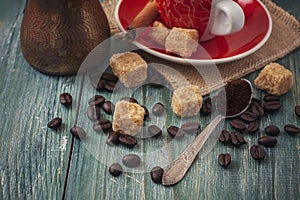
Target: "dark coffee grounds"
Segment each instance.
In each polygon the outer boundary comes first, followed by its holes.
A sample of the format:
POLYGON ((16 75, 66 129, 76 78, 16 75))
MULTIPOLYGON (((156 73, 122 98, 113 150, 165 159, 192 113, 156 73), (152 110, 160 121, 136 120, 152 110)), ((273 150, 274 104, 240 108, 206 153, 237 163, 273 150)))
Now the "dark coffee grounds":
POLYGON ((236 80, 229 82, 225 87, 226 97, 227 103, 226 116, 229 116, 236 115, 247 107, 250 101, 252 93, 251 88, 251 86, 244 80, 236 80))

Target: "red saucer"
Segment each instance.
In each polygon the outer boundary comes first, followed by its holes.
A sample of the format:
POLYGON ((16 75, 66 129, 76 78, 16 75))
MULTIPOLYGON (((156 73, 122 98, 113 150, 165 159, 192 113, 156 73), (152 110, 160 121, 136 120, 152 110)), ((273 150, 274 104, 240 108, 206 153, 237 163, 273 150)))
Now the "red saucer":
MULTIPOLYGON (((147 31, 145 31, 143 35, 134 42, 138 47, 154 55, 174 62, 181 63, 203 64, 212 62, 219 63, 223 63, 239 59, 251 54, 260 48, 267 40, 271 34, 272 24, 271 16, 265 6, 259 0, 254 0, 251 6, 251 13, 247 13, 245 24, 242 30, 234 34, 223 36, 218 36, 211 40, 199 43, 198 51, 193 54, 191 58, 185 59, 169 53, 165 51, 148 37, 147 31), (207 52, 203 53, 203 48, 207 52)), ((129 24, 149 0, 121 0, 116 7, 115 16, 118 25, 124 33, 129 24)))

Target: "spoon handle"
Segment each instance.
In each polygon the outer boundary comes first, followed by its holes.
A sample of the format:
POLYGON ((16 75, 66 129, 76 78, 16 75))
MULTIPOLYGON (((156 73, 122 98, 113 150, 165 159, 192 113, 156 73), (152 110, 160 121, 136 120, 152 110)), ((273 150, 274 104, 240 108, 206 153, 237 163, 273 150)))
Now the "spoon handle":
POLYGON ((193 141, 173 162, 169 165, 163 174, 162 183, 164 186, 172 185, 178 182, 183 178, 193 162, 199 152, 213 131, 220 121, 224 118, 220 115, 213 119, 209 124, 193 141))

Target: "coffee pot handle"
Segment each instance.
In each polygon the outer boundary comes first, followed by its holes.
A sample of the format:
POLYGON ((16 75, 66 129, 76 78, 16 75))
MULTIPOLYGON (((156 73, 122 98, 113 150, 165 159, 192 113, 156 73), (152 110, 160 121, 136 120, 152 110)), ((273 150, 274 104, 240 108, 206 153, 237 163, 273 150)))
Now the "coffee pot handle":
POLYGON ((241 7, 235 2, 231 0, 227 0, 216 3, 214 10, 213 16, 214 16, 213 24, 211 30, 211 34, 216 35, 227 35, 239 31, 243 28, 245 21, 245 15, 241 7))

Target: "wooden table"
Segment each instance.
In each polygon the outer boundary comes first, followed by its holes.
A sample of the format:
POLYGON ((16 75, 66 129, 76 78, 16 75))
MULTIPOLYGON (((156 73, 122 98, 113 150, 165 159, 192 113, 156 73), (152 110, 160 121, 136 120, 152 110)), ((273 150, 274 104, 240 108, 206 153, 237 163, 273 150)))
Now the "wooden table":
MULTIPOLYGON (((295 105, 300 103, 300 49, 298 48, 290 54, 277 61, 293 71, 296 80, 293 88, 280 99, 283 106, 281 110, 260 120, 260 132, 254 135, 244 134, 247 144, 239 148, 228 145, 223 145, 218 142, 210 153, 203 159, 197 158, 184 179, 178 185, 167 187, 153 183, 148 173, 135 173, 125 172, 119 177, 112 177, 108 172, 108 168, 104 163, 105 158, 113 158, 114 156, 104 151, 106 134, 99 136, 102 146, 96 147, 101 158, 93 155, 86 147, 85 143, 72 137, 69 130, 76 121, 81 125, 85 125, 83 110, 77 109, 79 104, 84 104, 93 93, 92 89, 86 89, 80 80, 75 77, 64 77, 48 76, 35 71, 24 59, 21 53, 19 35, 22 16, 23 2, 12 0, 2 0, 0 4, 0 129, 0 199, 159 199, 300 199, 300 135, 293 137, 288 135, 283 129, 284 125, 288 123, 300 126, 300 118, 295 115, 293 110, 295 105), (274 148, 266 148, 267 156, 262 162, 255 161, 249 153, 249 149, 252 144, 257 144, 257 139, 264 134, 263 128, 271 124, 276 124, 282 130, 278 138, 278 145, 274 148), (219 166, 217 160, 218 154, 226 152, 231 153, 233 161, 228 169, 224 169, 219 166), (73 107, 66 108, 61 105, 58 98, 61 92, 70 92, 74 97, 73 107), (63 125, 57 132, 47 128, 48 121, 57 116, 63 117, 63 125)), ((154 89, 149 86, 145 86, 135 92, 133 96, 150 109, 156 102, 170 103, 171 93, 168 89, 154 89)), ((164 127, 162 138, 154 140, 150 139, 144 140, 134 152, 146 152, 149 147, 155 148, 167 144, 168 148, 169 162, 176 157, 175 152, 183 148, 180 142, 169 144, 170 139, 164 127)), ((300 20, 300 3, 292 0, 274 0, 281 6, 300 20)), ((157 120, 162 126, 167 127, 173 124, 181 125, 169 108, 166 122, 157 120)), ((211 117, 199 117, 202 128, 209 123, 211 117)), ((265 93, 255 89, 256 97, 261 98, 265 93)), ((258 72, 246 76, 249 80, 253 81, 258 72)), ((223 129, 233 130, 226 121, 223 129)), ((161 159, 158 157, 153 160, 153 167, 161 159)), ((104 92, 102 94, 109 99, 110 95, 104 92)), ((122 150, 126 151, 125 147, 117 146, 122 150)), ((186 137, 192 139, 194 135, 186 137)))

